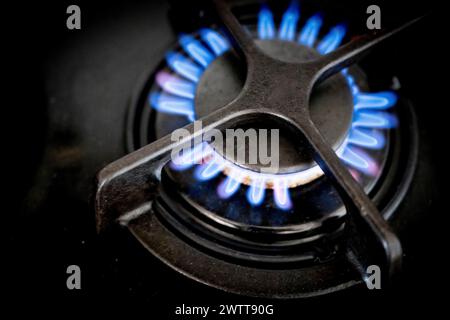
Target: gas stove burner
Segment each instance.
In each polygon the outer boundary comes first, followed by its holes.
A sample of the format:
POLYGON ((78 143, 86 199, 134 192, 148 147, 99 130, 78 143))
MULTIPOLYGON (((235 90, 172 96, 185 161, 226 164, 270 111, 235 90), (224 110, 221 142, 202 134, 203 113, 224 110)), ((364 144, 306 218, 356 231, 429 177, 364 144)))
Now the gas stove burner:
POLYGON ((350 38, 345 23, 327 27, 325 15, 314 14, 303 19, 297 2, 292 2, 279 19, 267 4, 241 18, 224 1, 215 0, 213 8, 208 5, 201 12, 212 19, 196 32, 182 33, 155 70, 150 70, 132 99, 130 139, 134 152, 106 167, 100 174, 96 202, 98 229, 103 230, 116 220, 123 224, 153 253, 175 269, 199 281, 231 292, 260 297, 306 297, 339 290, 365 281, 362 271, 372 264, 379 265, 387 282, 400 268, 402 249, 398 239, 385 220, 394 212, 410 183, 415 161, 414 140, 415 123, 411 105, 384 82, 373 87, 370 73, 355 64, 367 51, 407 26, 389 32, 350 38), (212 128, 222 130, 240 128, 274 128, 280 130, 280 170, 276 173, 263 172, 258 165, 250 165, 233 159, 213 145, 195 141, 212 128), (171 152, 182 143, 173 142, 169 134, 182 126, 190 133, 184 142, 191 142, 191 148, 171 160, 171 152), (203 120, 203 130, 195 131, 194 120, 203 120), (409 163, 401 169, 400 163, 409 163))
MULTIPOLYGON (((207 115, 227 104, 237 97, 245 83, 245 68, 223 34, 209 27, 192 34, 184 34, 179 37, 178 46, 166 54, 166 64, 156 72, 149 100, 154 110, 167 115, 156 115, 156 124, 149 123, 156 128, 156 137, 159 138, 177 128, 178 122, 171 120, 183 117, 190 122, 207 115)), ((397 96, 393 91, 370 92, 363 72, 358 67, 352 67, 327 80, 313 91, 310 103, 311 118, 342 161, 346 164, 354 178, 369 192, 379 179, 388 154, 389 136, 388 130, 396 126, 397 120, 395 113, 388 111, 396 104, 397 96)), ((218 196, 212 195, 214 208, 223 207, 242 189, 246 189, 246 198, 249 204, 247 210, 264 205, 271 210, 295 211, 296 195, 303 193, 302 186, 309 184, 323 176, 323 172, 307 152, 292 152, 295 148, 290 141, 288 132, 281 141, 281 174, 258 173, 258 168, 246 168, 246 164, 232 162, 209 146, 197 146, 171 164, 171 168, 177 172, 196 167, 191 180, 191 188, 200 188, 201 184, 214 179, 215 183, 203 189, 208 195, 215 188, 218 196), (273 204, 266 205, 270 198, 273 204), (203 165, 196 164, 203 159, 203 165)), ((299 5, 294 0, 285 12, 277 30, 272 12, 266 4, 261 7, 255 25, 246 25, 261 50, 273 58, 288 62, 303 62, 331 52, 340 46, 346 36, 347 30, 343 23, 330 28, 323 36, 319 37, 324 18, 318 14, 306 19, 302 27, 298 28, 301 24, 299 5)), ((194 191, 187 193, 198 194, 194 191)))

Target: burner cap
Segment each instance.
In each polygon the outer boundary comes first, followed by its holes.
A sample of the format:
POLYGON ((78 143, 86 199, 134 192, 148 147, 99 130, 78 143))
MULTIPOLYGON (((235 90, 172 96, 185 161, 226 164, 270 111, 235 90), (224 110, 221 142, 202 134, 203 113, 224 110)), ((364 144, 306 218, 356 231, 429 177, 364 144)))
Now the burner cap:
MULTIPOLYGON (((310 110, 312 119, 326 140, 336 150, 341 146, 348 134, 351 125, 353 110, 353 100, 351 92, 346 80, 342 75, 338 74, 327 80, 313 90, 310 102, 310 110)), ((201 118, 229 103, 240 93, 245 81, 245 65, 233 51, 229 51, 214 61, 205 71, 197 86, 195 102, 195 110, 197 118, 201 118)), ((250 123, 240 128, 245 129, 251 128, 258 129, 280 129, 280 172, 293 172, 307 169, 315 165, 310 154, 305 148, 299 147, 296 140, 293 144, 291 133, 279 127, 273 123, 262 123, 260 118, 257 124, 250 123)), ((257 40, 258 45, 267 55, 286 62, 296 62, 317 59, 320 55, 315 50, 297 43, 278 40, 263 41, 257 40)), ((258 171, 258 164, 238 163, 240 166, 249 168, 258 171)))

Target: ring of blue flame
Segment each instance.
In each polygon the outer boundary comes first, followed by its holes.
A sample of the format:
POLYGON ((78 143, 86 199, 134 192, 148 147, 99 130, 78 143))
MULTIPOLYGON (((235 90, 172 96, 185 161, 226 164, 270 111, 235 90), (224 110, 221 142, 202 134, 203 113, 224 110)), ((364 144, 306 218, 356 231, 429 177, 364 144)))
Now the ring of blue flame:
MULTIPOLYGON (((159 112, 185 116, 191 121, 196 120, 194 104, 196 86, 204 71, 215 59, 230 49, 230 45, 224 36, 217 31, 209 28, 199 30, 197 36, 184 34, 179 37, 179 43, 183 52, 167 52, 166 57, 166 64, 172 72, 160 71, 155 77, 160 89, 150 93, 150 105, 159 112)), ((200 181, 209 180, 224 172, 227 176, 219 185, 217 191, 219 196, 224 199, 232 197, 246 180, 248 185, 247 198, 251 206, 259 206, 264 201, 266 189, 270 186, 274 192, 274 201, 277 207, 284 210, 292 209, 289 188, 312 180, 322 175, 322 171, 318 165, 304 171, 288 174, 263 174, 244 169, 223 158, 208 145, 204 143, 196 146, 171 164, 172 168, 178 170, 185 170, 197 165, 194 176, 200 181)), ((385 130, 395 127, 397 123, 395 115, 386 111, 397 103, 397 95, 392 91, 375 92, 361 92, 351 74, 346 69, 341 72, 346 79, 354 99, 354 111, 352 124, 348 137, 336 153, 347 164, 352 174, 356 177, 355 171, 368 175, 379 175, 379 166, 364 149, 382 149, 385 145, 385 130)), ((322 55, 328 54, 340 46, 346 34, 346 28, 344 24, 333 26, 323 38, 319 40, 319 34, 323 21, 322 15, 317 14, 307 19, 298 33, 297 26, 300 19, 299 3, 294 0, 283 15, 278 30, 275 25, 273 15, 268 6, 263 5, 258 15, 257 30, 257 37, 262 40, 280 39, 284 41, 296 41, 301 44, 315 49, 322 55)))

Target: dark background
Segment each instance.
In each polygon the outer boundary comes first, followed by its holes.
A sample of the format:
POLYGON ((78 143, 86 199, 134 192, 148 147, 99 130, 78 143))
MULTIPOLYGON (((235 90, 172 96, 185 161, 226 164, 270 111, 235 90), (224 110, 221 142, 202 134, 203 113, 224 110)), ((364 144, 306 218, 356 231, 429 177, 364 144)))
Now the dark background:
MULTIPOLYGON (((415 248, 414 255, 405 257, 406 269, 396 286, 387 292, 372 292, 353 290, 304 301, 262 301, 233 296, 207 288, 183 277, 165 266, 146 252, 124 229, 99 237, 95 231, 95 221, 91 200, 95 172, 125 153, 123 128, 125 111, 114 105, 126 105, 129 91, 142 72, 135 58, 143 59, 150 64, 165 51, 171 41, 143 41, 139 33, 157 34, 172 30, 165 15, 159 14, 159 4, 151 1, 43 1, 39 3, 27 1, 2 5, 4 69, 3 124, 5 145, 2 154, 7 161, 3 166, 6 177, 3 184, 4 204, 2 224, 5 237, 2 264, 6 269, 3 273, 2 286, 6 296, 6 305, 25 312, 31 306, 49 310, 53 305, 86 307, 97 306, 104 310, 134 306, 145 308, 150 319, 156 313, 164 314, 157 319, 168 318, 178 304, 210 305, 224 303, 275 303, 276 313, 287 319, 289 314, 301 319, 309 311, 315 314, 332 313, 360 314, 356 307, 364 307, 368 313, 403 313, 419 309, 436 310, 445 294, 446 265, 445 260, 447 239, 444 220, 449 211, 442 206, 447 192, 444 180, 448 164, 444 150, 448 147, 448 102, 444 72, 448 26, 438 13, 442 10, 429 1, 372 2, 381 5, 383 24, 392 25, 427 12, 432 12, 419 26, 399 37, 385 50, 377 50, 373 56, 395 70, 406 84, 405 91, 415 104, 419 120, 421 140, 419 167, 413 186, 414 194, 419 195, 420 207, 415 209, 426 213, 428 218, 409 221, 408 233, 402 236, 402 241, 415 248), (66 7, 71 4, 80 5, 82 14, 82 28, 79 32, 66 30, 66 7), (80 265, 82 272, 82 291, 66 290, 66 267, 72 264, 80 265), (112 95, 102 104, 83 105, 85 94, 112 95), (160 27, 154 28, 155 19, 161 22, 160 27), (91 57, 91 51, 105 53, 91 57), (74 83, 81 83, 80 87, 73 88, 74 83), (114 85, 104 83, 113 79, 114 85), (105 41, 98 41, 99 33, 105 41), (90 82, 98 85, 89 88, 90 82), (84 109, 75 109, 82 104, 84 109)), ((365 16, 366 2, 339 1, 334 10, 365 16)))

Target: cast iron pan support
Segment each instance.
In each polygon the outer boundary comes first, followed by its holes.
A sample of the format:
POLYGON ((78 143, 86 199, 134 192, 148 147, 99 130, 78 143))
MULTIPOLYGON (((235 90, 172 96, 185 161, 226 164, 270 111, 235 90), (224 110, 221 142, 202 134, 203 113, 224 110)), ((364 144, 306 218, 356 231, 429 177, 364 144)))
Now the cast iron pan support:
POLYGON ((214 128, 222 130, 238 124, 242 121, 256 115, 260 117, 270 117, 302 135, 307 142, 314 158, 339 192, 348 212, 347 228, 349 233, 347 255, 350 262, 360 271, 363 278, 367 266, 374 264, 382 269, 382 280, 386 283, 401 268, 402 248, 398 239, 375 206, 326 142, 310 118, 308 107, 309 97, 313 87, 325 79, 357 61, 374 47, 418 20, 414 20, 390 32, 362 36, 341 47, 335 51, 316 60, 302 63, 289 63, 276 60, 262 53, 255 44, 250 35, 243 29, 227 4, 220 0, 214 0, 215 10, 235 48, 243 55, 247 63, 247 76, 245 85, 241 93, 234 101, 202 119, 203 130, 195 132, 192 124, 185 127, 192 135, 180 142, 171 141, 170 134, 108 165, 98 175, 98 188, 96 198, 97 227, 100 232, 112 223, 119 221, 126 223, 149 211, 152 201, 156 198, 161 180, 161 170, 170 159, 170 153, 173 148, 182 144, 201 141, 202 135, 214 128))

